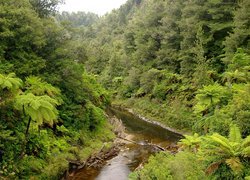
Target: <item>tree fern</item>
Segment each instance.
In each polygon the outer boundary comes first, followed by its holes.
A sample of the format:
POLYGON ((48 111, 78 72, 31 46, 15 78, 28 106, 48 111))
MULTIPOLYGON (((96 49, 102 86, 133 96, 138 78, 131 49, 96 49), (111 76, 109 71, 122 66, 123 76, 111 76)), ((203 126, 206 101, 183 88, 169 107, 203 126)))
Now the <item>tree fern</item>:
POLYGON ((244 139, 243 140, 241 136, 240 129, 234 124, 230 126, 230 130, 228 138, 224 137, 217 133, 215 133, 211 135, 205 137, 203 141, 199 152, 201 156, 205 159, 207 159, 210 163, 207 170, 208 172, 212 172, 211 169, 216 170, 214 167, 219 168, 219 164, 223 163, 227 164, 236 175, 242 172, 244 166, 242 162, 243 158, 246 161, 250 156, 250 136, 249 136, 244 139), (216 164, 216 166, 213 165, 216 164))
POLYGON ((199 137, 199 136, 196 132, 193 136, 185 135, 185 138, 180 140, 180 143, 179 141, 178 145, 185 149, 191 150, 195 152, 196 152, 200 145, 201 141, 201 137, 199 137))
POLYGON ((46 95, 51 96, 49 97, 55 98, 59 101, 57 102, 62 102, 61 97, 60 99, 61 94, 60 89, 57 88, 46 82, 43 82, 41 78, 34 76, 30 76, 28 78, 27 77, 25 82, 26 88, 26 92, 33 93, 35 95, 40 95, 38 96, 46 95))
POLYGON ((227 94, 225 88, 220 85, 216 83, 213 85, 204 86, 203 89, 198 90, 198 92, 196 96, 197 103, 194 107, 194 109, 196 113, 200 113, 209 109, 210 108, 214 108, 217 104, 221 103, 222 99, 227 97, 227 94))
POLYGON ((22 80, 18 78, 15 77, 15 73, 11 73, 7 75, 0 74, 0 87, 1 89, 5 89, 5 88, 9 90, 15 90, 21 87, 22 85, 22 80))
POLYGON ((54 107, 59 104, 58 103, 55 99, 53 99, 46 95, 42 96, 36 96, 31 93, 26 94, 20 95, 16 97, 15 107, 17 110, 24 111, 23 113, 29 116, 33 121, 37 122, 37 125, 40 125, 44 123, 45 122, 51 125, 53 124, 53 120, 56 120, 58 113, 57 109, 54 107))
POLYGON ((221 79, 225 82, 226 81, 230 83, 230 84, 233 83, 246 83, 248 78, 247 79, 247 74, 243 72, 238 71, 240 70, 236 70, 232 72, 226 72, 223 74, 223 78, 221 79))

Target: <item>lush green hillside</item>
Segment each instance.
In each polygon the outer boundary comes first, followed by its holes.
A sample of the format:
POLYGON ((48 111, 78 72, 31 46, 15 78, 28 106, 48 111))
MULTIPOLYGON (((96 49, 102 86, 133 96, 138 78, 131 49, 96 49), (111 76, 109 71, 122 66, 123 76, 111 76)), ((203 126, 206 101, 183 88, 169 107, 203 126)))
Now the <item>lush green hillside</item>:
POLYGON ((21 0, 1 0, 0 5, 0 179, 58 179, 68 168, 68 160, 77 161, 81 161, 85 159, 94 152, 99 150, 103 145, 104 141, 110 141, 114 136, 103 112, 103 108, 110 103, 107 91, 97 83, 94 76, 86 73, 82 62, 86 60, 84 49, 72 38, 72 33, 62 26, 51 16, 54 12, 56 6, 59 1, 21 0))
MULTIPOLYGON (((130 104, 152 116, 164 115, 161 120, 171 127, 193 129, 201 133, 219 131, 226 135, 229 129, 228 125, 232 122, 238 124, 247 136, 249 127, 245 116, 229 115, 227 122, 221 119, 215 120, 219 113, 234 105, 236 100, 235 96, 244 91, 247 95, 249 79, 249 22, 248 1, 205 1, 156 1, 152 0, 138 1, 130 0, 119 9, 101 18, 100 21, 88 28, 82 29, 85 33, 82 39, 86 46, 86 52, 88 59, 85 63, 86 68, 89 72, 97 74, 105 87, 112 91, 114 96, 120 99, 129 100, 130 104)), ((239 113, 236 107, 230 108, 239 113)), ((238 96, 243 98, 242 94, 238 96)))

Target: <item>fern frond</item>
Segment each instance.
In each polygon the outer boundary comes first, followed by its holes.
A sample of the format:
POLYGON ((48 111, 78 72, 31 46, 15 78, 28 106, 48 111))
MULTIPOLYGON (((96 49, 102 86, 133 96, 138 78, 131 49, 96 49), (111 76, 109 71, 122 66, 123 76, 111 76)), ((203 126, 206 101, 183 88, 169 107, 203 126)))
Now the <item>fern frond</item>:
POLYGON ((247 147, 242 150, 242 154, 246 157, 250 157, 250 146, 248 147, 247 147))
POLYGON ((246 137, 243 141, 241 146, 244 147, 250 146, 250 135, 246 137))
POLYGON ((56 108, 54 107, 57 105, 57 101, 46 95, 44 96, 35 96, 34 94, 30 93, 26 94, 20 95, 16 97, 16 102, 15 107, 16 109, 21 111, 24 109, 25 112, 24 113, 30 116, 32 120, 37 122, 38 125, 40 125, 44 123, 44 122, 50 124, 52 127, 53 123, 53 119, 54 120, 57 118, 58 114, 58 112, 56 108))
POLYGON ((0 74, 0 89, 4 89, 7 88, 9 90, 15 90, 21 87, 22 85, 22 80, 18 78, 16 78, 14 73, 9 73, 11 74, 5 75, 0 74))
POLYGON ((226 160, 226 164, 232 169, 235 174, 237 174, 241 172, 243 168, 243 167, 242 163, 241 163, 239 158, 237 157, 234 157, 230 158, 226 160))
POLYGON ((241 134, 240 130, 238 126, 234 124, 233 124, 230 126, 229 139, 231 142, 236 142, 240 143, 242 140, 241 134))
POLYGON ((216 143, 219 147, 219 148, 223 150, 223 152, 227 153, 228 154, 233 154, 235 153, 233 148, 230 143, 228 139, 216 133, 214 134, 213 135, 209 137, 213 143, 216 143))
POLYGON ((207 175, 209 175, 216 171, 217 170, 219 166, 223 161, 217 161, 219 162, 215 162, 209 165, 209 167, 205 170, 207 171, 205 171, 207 175))

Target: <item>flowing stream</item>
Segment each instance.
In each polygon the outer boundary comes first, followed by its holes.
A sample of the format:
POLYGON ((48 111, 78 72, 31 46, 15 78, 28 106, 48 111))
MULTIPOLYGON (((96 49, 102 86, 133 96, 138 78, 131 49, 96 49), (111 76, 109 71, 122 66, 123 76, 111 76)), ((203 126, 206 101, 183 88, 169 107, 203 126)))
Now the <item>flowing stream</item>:
POLYGON ((143 162, 147 161, 150 155, 154 154, 157 150, 153 147, 146 144, 149 143, 155 144, 164 148, 171 144, 175 144, 182 136, 166 129, 162 127, 142 120, 136 116, 126 111, 117 110, 112 108, 109 113, 116 116, 117 118, 121 119, 126 129, 126 133, 128 134, 128 138, 133 141, 137 142, 137 144, 133 143, 129 143, 125 145, 117 156, 107 161, 106 165, 102 168, 98 170, 93 168, 85 168, 79 171, 70 179, 73 180, 120 180, 124 180, 128 179, 129 173, 135 170, 135 168, 143 162))

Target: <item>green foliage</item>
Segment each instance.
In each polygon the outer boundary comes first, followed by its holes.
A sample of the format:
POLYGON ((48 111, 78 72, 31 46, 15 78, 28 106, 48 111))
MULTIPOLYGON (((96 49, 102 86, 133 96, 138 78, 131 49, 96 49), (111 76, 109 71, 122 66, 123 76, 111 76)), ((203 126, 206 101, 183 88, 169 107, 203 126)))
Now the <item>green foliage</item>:
POLYGON ((165 167, 167 162, 165 160, 167 155, 163 153, 159 153, 161 154, 158 154, 154 157, 150 157, 149 161, 141 171, 130 174, 130 178, 128 179, 143 179, 147 180, 154 179, 161 179, 172 180, 173 178, 171 175, 170 171, 165 167), (165 166, 161 165, 164 164, 165 166), (163 159, 164 161, 162 161, 163 159))
POLYGON ((58 112, 55 106, 59 103, 55 100, 46 95, 42 96, 36 96, 31 93, 27 93, 29 94, 20 95, 16 97, 15 106, 16 109, 20 111, 23 111, 24 115, 27 115, 31 117, 31 119, 37 123, 37 125, 42 125, 44 121, 46 123, 47 123, 52 126, 53 124, 53 120, 56 120, 57 118, 58 112))
POLYGON ((29 0, 34 9, 40 17, 46 17, 50 15, 54 15, 56 13, 57 5, 63 2, 63 0, 29 0))
POLYGON ((223 171, 224 171, 220 165, 224 163, 225 164, 230 168, 235 176, 235 177, 239 177, 244 176, 243 169, 248 157, 249 157, 249 136, 244 139, 241 138, 241 136, 240 129, 235 125, 231 125, 229 135, 229 137, 227 138, 217 133, 215 133, 210 136, 205 137, 204 141, 202 143, 200 151, 202 157, 203 157, 204 161, 207 161, 209 165, 206 171, 210 174, 213 173, 218 174, 216 173, 221 174, 221 177, 223 177, 223 171))
POLYGON ((226 103, 229 95, 224 87, 216 83, 213 85, 204 86, 203 89, 199 89, 196 96, 196 100, 199 102, 195 105, 194 109, 196 113, 201 113, 205 114, 209 113, 214 110, 215 107, 219 105, 222 105, 226 103))
POLYGON ((15 73, 11 73, 7 75, 4 75, 0 74, 0 86, 1 90, 7 89, 8 90, 14 90, 19 89, 22 85, 22 80, 18 78, 15 77, 15 73))
POLYGON ((225 63, 230 63, 234 55, 238 48, 242 48, 248 52, 249 54, 249 36, 250 30, 249 32, 250 27, 249 18, 250 15, 248 9, 250 8, 250 4, 248 0, 241 0, 243 1, 239 1, 238 7, 234 13, 234 20, 233 24, 234 26, 233 30, 227 38, 226 36, 226 39, 224 43, 225 47, 224 49, 225 51, 225 58, 223 59, 225 63))
POLYGON ((99 19, 98 15, 90 12, 87 13, 83 12, 75 12, 69 13, 71 12, 65 12, 65 11, 61 13, 56 15, 56 17, 60 22, 64 23, 68 23, 74 27, 77 27, 90 26, 99 20, 99 19))
POLYGON ((179 143, 178 141, 178 145, 183 148, 186 149, 191 150, 189 151, 197 152, 197 151, 199 148, 200 144, 202 140, 196 132, 193 136, 185 135, 185 137, 184 135, 185 139, 181 139, 179 143))
POLYGON ((192 116, 190 109, 186 108, 180 100, 176 100, 170 104, 164 103, 159 103, 159 101, 154 101, 149 98, 144 97, 144 98, 137 99, 139 98, 134 98, 130 99, 126 102, 114 102, 116 105, 116 103, 121 104, 126 107, 133 108, 138 114, 142 114, 151 119, 153 119, 162 123, 167 126, 183 129, 191 128, 196 119, 192 116))
POLYGON ((132 173, 130 176, 130 179, 191 179, 207 179, 204 172, 202 170, 203 166, 198 159, 196 155, 189 152, 181 152, 175 155, 171 155, 166 152, 161 152, 163 153, 158 153, 157 155, 153 156, 150 157, 148 162, 144 167, 143 169, 132 173))
POLYGON ((0 176, 6 179, 59 179, 68 168, 68 159, 85 161, 92 153, 102 147, 103 142, 107 141, 111 141, 114 137, 104 115, 103 110, 109 103, 109 96, 107 92, 95 79, 95 75, 89 75, 85 72, 83 64, 88 58, 85 46, 81 44, 81 40, 77 40, 74 34, 83 32, 78 29, 71 33, 69 27, 60 25, 52 16, 56 11, 57 5, 63 1, 57 0, 22 0, 16 1, 12 0, 8 1, 4 0, 0 4, 0 108, 0 176))
POLYGON ((146 178, 150 179, 152 177, 158 176, 158 171, 165 172, 174 179, 202 179, 200 178, 211 179, 226 178, 231 177, 235 179, 242 179, 248 175, 249 165, 249 136, 243 139, 241 136, 240 129, 234 123, 230 127, 229 138, 225 137, 217 133, 213 133, 212 135, 200 136, 199 137, 197 133, 192 136, 186 135, 178 144, 183 150, 174 155, 170 155, 165 152, 157 154, 155 157, 151 157, 148 162, 143 169, 133 173, 132 172, 131 179, 136 179, 143 177, 142 179, 146 178))
POLYGON ((232 61, 229 65, 229 70, 241 70, 245 67, 248 67, 250 64, 250 58, 249 54, 245 53, 243 49, 238 49, 236 53, 234 55, 232 59, 232 61))
POLYGON ((23 75, 32 74, 37 74, 41 69, 45 67, 45 61, 38 53, 45 44, 46 39, 44 35, 45 33, 43 26, 43 21, 37 17, 36 13, 32 10, 28 0, 24 0, 18 1, 19 2, 12 0, 8 1, 4 1, 0 6, 1 18, 1 35, 0 33, 1 41, 0 56, 1 64, 5 64, 1 71, 5 73, 15 72, 18 76, 23 75))
POLYGON ((23 86, 23 81, 15 76, 15 73, 11 73, 7 75, 0 74, 0 105, 1 109, 0 110, 0 115, 2 112, 2 115, 0 117, 3 117, 4 112, 7 107, 12 103, 15 96, 15 95, 19 93, 19 88, 23 86))
POLYGON ((41 78, 33 76, 29 76, 31 77, 26 78, 25 86, 26 88, 26 92, 30 92, 34 94, 35 95, 47 95, 53 97, 61 94, 59 89, 52 86, 52 85, 42 81, 41 78))

